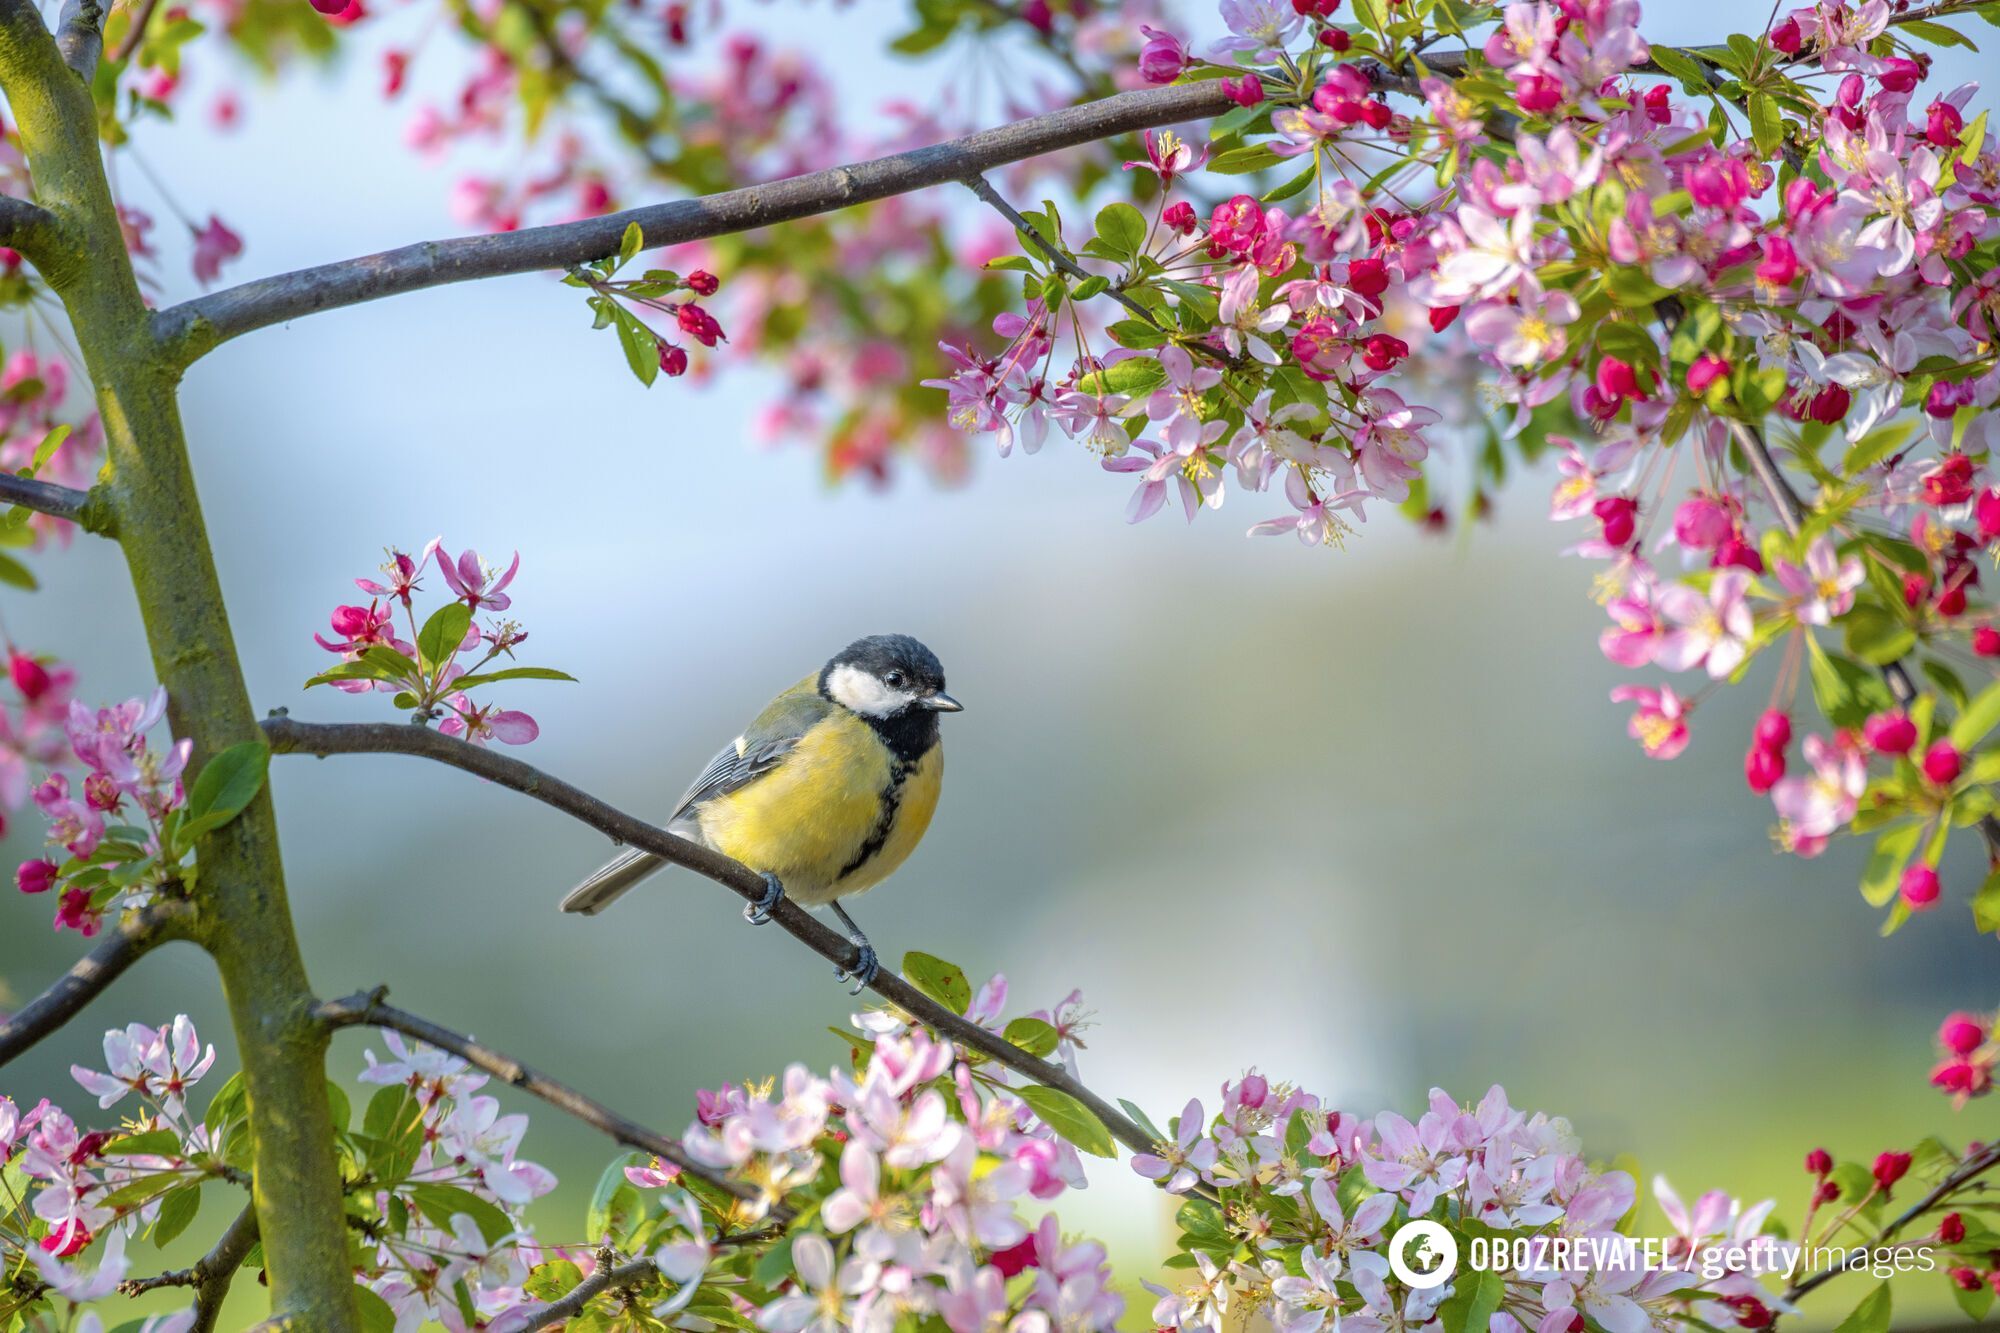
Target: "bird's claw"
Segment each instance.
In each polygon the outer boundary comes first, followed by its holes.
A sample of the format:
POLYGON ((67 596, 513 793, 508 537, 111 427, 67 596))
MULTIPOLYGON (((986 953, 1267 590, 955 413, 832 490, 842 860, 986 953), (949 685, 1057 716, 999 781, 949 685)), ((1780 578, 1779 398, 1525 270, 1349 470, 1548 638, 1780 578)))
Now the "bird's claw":
POLYGON ((746 920, 753 925, 764 925, 772 919, 770 913, 782 899, 784 895, 783 885, 775 875, 764 871, 763 877, 766 887, 764 895, 746 906, 743 914, 746 920))
POLYGON ((879 973, 880 965, 876 952, 870 943, 857 941, 858 957, 853 970, 837 966, 835 970, 837 980, 855 982, 848 994, 857 995, 866 987, 872 984, 879 973))

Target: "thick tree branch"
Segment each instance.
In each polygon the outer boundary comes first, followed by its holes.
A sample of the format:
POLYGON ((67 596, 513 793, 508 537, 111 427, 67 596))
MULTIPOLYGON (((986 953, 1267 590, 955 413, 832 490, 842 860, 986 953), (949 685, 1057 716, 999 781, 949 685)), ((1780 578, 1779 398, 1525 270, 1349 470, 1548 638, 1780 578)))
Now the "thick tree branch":
MULTIPOLYGON (((262 724, 274 752, 317 754, 394 753, 434 759, 535 798, 624 843, 716 881, 750 904, 766 894, 764 878, 736 861, 633 816, 518 759, 409 723, 321 724, 299 722, 277 713, 262 724)), ((1083 1103, 1114 1136, 1136 1152, 1151 1152, 1156 1144, 1150 1134, 1056 1065, 1033 1056, 998 1035, 949 1011, 885 968, 869 986, 878 995, 949 1040, 979 1052, 1035 1082, 1063 1091, 1083 1103)), ((862 961, 854 944, 786 897, 770 912, 773 920, 823 958, 850 972, 862 961)))
POLYGON ((128 1280, 120 1284, 120 1293, 128 1297, 167 1287, 183 1286, 195 1288, 196 1318, 189 1333, 212 1333, 235 1274, 259 1239, 259 1228, 254 1204, 242 1210, 207 1254, 189 1268, 162 1273, 152 1277, 128 1280))
POLYGON ((33 511, 75 522, 86 530, 107 536, 111 534, 113 525, 108 506, 98 503, 92 493, 25 477, 9 472, 0 472, 0 503, 11 503, 33 511))
POLYGON ((57 222, 53 215, 33 202, 10 195, 0 194, 0 244, 18 250, 33 260, 39 247, 38 242, 55 232, 57 222))
POLYGON ((640 1259, 621 1266, 613 1267, 606 1263, 600 1263, 596 1271, 561 1299, 537 1310, 529 1321, 516 1327, 515 1333, 530 1333, 575 1318, 594 1297, 608 1290, 623 1290, 647 1281, 658 1272, 653 1259, 640 1259))
MULTIPOLYGON (((393 1030, 459 1056, 476 1068, 571 1115, 626 1146, 653 1154, 746 1203, 759 1201, 759 1191, 691 1159, 679 1142, 615 1113, 597 1101, 473 1039, 383 1003, 386 987, 317 1004, 315 1015, 330 1028, 362 1026, 393 1030)), ((781 1221, 791 1215, 781 1205, 770 1212, 781 1221)))
POLYGON ((159 944, 185 936, 191 912, 190 904, 180 900, 161 900, 120 922, 59 980, 17 1012, 0 1022, 0 1068, 4 1066, 68 1022, 91 1000, 108 988, 127 968, 159 944))
POLYGON ((239 334, 313 313, 445 284, 520 273, 563 269, 616 253, 627 225, 639 224, 649 248, 755 229, 960 180, 1002 165, 1128 132, 1216 115, 1233 105, 1216 80, 1123 93, 942 143, 865 162, 694 199, 674 201, 572 222, 505 233, 433 241, 246 283, 175 306, 155 316, 155 328, 182 366, 239 334))

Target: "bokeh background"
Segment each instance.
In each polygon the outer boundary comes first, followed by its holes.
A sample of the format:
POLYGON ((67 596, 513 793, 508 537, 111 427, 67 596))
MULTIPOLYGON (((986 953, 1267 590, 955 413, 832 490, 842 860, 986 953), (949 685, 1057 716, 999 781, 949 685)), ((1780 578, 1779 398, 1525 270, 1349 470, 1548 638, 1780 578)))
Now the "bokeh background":
MULTIPOLYGON (((753 368, 642 391, 571 291, 534 276, 445 289, 318 317, 229 344, 192 370, 183 400, 205 507, 256 703, 315 719, 385 718, 387 702, 299 688, 325 658, 309 638, 389 543, 522 552, 515 611, 533 633, 528 659, 569 669, 582 685, 524 684, 510 697, 544 727, 527 757, 637 811, 657 812, 766 699, 860 633, 910 631, 937 648, 968 711, 948 720, 949 781, 933 833, 908 868, 854 909, 888 958, 917 947, 1010 979, 1021 1011, 1081 988, 1095 1019, 1081 1067, 1091 1085, 1165 1116, 1251 1066, 1359 1109, 1415 1108, 1433 1084, 1468 1099, 1503 1081, 1516 1104, 1570 1116, 1595 1154, 1631 1154, 1687 1191, 1718 1186, 1798 1212, 1808 1148, 1869 1155, 1926 1133, 1990 1138, 1991 1110, 1956 1114, 1925 1086, 1929 1032, 1945 1009, 1994 1002, 1995 943, 1973 936, 1963 900, 1978 870, 1959 866, 1953 902, 1884 942, 1854 886, 1862 848, 1844 842, 1811 863, 1772 852, 1769 805, 1742 788, 1740 752, 1770 673, 1702 708, 1690 752, 1670 765, 1642 758, 1606 693, 1626 675, 1598 656, 1589 567, 1557 556, 1573 535, 1544 522, 1548 477, 1516 478, 1486 525, 1442 540, 1380 518, 1340 552, 1241 536, 1262 510, 1241 500, 1187 530, 1172 513, 1134 529, 1121 522, 1128 487, 1071 446, 978 464, 965 489, 828 490, 806 450, 766 452, 744 442, 773 382, 753 368)), ((315 984, 327 995, 387 982, 399 1004, 481 1037, 664 1128, 685 1123, 696 1088, 843 1055, 825 1030, 851 1008, 825 967, 781 933, 747 928, 732 897, 692 876, 668 876, 595 921, 559 917, 556 899, 610 850, 601 838, 524 799, 414 759, 279 760, 275 778, 294 906, 315 984)), ((146 163, 192 211, 214 209, 249 240, 237 279, 450 232, 444 171, 400 146, 406 105, 384 107, 360 61, 344 75, 260 83, 197 68, 201 88, 239 87, 244 121, 226 137, 192 122, 139 140, 146 163)), ((46 591, 4 596, 11 636, 79 663, 89 698, 112 700, 151 686, 138 622, 115 550, 89 539, 39 565, 46 591)), ((179 947, 148 960, 69 1030, 5 1072, 12 1097, 82 1099, 66 1074, 107 1026, 190 1013, 229 1059, 229 1027, 205 959, 179 947)), ((829 55, 857 100, 932 95, 947 68, 884 57, 901 5, 743 8, 742 25, 829 55)), ((1169 1208, 1121 1165, 1102 1164, 1062 1211, 1143 1276, 1168 1243, 1169 1208)), ((547 1239, 571 1240, 608 1145, 555 1113, 537 1110, 524 1151, 563 1178, 533 1213, 547 1239)), ((0 1005, 30 996, 75 956, 77 940, 49 935, 47 902, 0 901, 0 1005)), ((1655 34, 1697 41, 1740 19, 1733 5, 1674 3, 1655 34)), ((335 1043, 335 1076, 360 1069, 364 1036, 335 1043)), ((218 1196, 182 1250, 226 1215, 218 1196)))

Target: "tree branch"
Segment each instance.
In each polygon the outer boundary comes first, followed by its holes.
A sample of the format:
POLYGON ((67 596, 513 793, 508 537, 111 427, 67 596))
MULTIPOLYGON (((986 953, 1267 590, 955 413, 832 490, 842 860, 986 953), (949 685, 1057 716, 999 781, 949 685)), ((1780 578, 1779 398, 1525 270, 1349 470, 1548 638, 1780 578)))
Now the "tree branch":
POLYGON ((95 502, 93 493, 0 471, 0 502, 9 502, 30 510, 77 523, 87 531, 109 536, 113 526, 108 508, 95 502))
POLYGON ((5 1066, 69 1021, 91 1000, 108 988, 127 968, 159 944, 185 936, 192 909, 184 900, 169 899, 156 902, 121 922, 59 980, 15 1014, 0 1022, 0 1068, 5 1066))
POLYGON ((183 1286, 196 1288, 196 1318, 189 1333, 212 1333, 222 1305, 236 1272, 259 1239, 258 1221, 254 1205, 248 1205, 238 1215, 208 1253, 189 1268, 162 1273, 152 1277, 125 1281, 119 1285, 120 1294, 130 1297, 166 1287, 183 1286))
MULTIPOLYGON (((751 903, 767 892, 763 878, 743 865, 704 846, 666 832, 520 760, 411 723, 320 724, 297 722, 280 713, 265 719, 263 731, 275 752, 318 755, 373 753, 405 754, 441 761, 537 799, 624 843, 707 877, 751 903)), ((1152 1152, 1154 1137, 1056 1065, 1037 1058, 994 1033, 941 1006, 886 969, 868 987, 885 1000, 948 1039, 979 1052, 1031 1080, 1066 1093, 1083 1103, 1114 1136, 1136 1152, 1152 1152)), ((771 919, 823 958, 850 972, 860 965, 859 951, 849 939, 824 925, 788 897, 771 910, 771 919)))
POLYGON ((37 240, 51 233, 58 226, 55 217, 36 203, 11 195, 0 194, 0 243, 20 251, 33 260, 37 240))
POLYGON ((652 1259, 640 1259, 616 1268, 601 1262, 595 1272, 559 1300, 537 1310, 529 1321, 515 1327, 515 1333, 530 1333, 575 1318, 594 1297, 608 1290, 622 1290, 646 1281, 658 1272, 652 1259))
MULTIPOLYGON (((742 1201, 756 1203, 762 1197, 756 1189, 691 1159, 680 1143, 618 1114, 591 1098, 471 1038, 383 1003, 386 987, 320 1003, 315 1008, 316 1017, 330 1028, 362 1026, 393 1030, 457 1055, 473 1066, 596 1128, 621 1144, 655 1155, 742 1201)), ((779 1220, 789 1219, 790 1211, 780 1205, 770 1211, 779 1220)))
POLYGON ((143 43, 153 14, 157 8, 158 0, 142 0, 131 16, 130 25, 111 57, 114 62, 122 64, 132 56, 143 43))
POLYGON ((155 316, 154 327, 183 367, 230 337, 298 317, 439 285, 521 273, 563 269, 616 253, 627 225, 639 225, 650 248, 760 228, 967 178, 994 167, 1132 131, 1212 116, 1233 106, 1217 80, 1123 93, 931 146, 797 177, 693 199, 679 200, 577 221, 510 232, 427 242, 242 284, 177 305, 155 316))
POLYGON ((56 42, 66 64, 86 84, 92 82, 102 50, 102 20, 105 13, 99 0, 64 0, 61 10, 56 42))
MULTIPOLYGON (((1015 228, 1029 238, 1053 266, 1071 277, 1080 281, 1096 276, 1081 267, 1036 228, 995 190, 983 175, 973 174, 962 182, 977 196, 1007 219, 1015 228)), ((1156 329, 1162 327, 1154 314, 1114 286, 1108 293, 1144 322, 1156 329)))

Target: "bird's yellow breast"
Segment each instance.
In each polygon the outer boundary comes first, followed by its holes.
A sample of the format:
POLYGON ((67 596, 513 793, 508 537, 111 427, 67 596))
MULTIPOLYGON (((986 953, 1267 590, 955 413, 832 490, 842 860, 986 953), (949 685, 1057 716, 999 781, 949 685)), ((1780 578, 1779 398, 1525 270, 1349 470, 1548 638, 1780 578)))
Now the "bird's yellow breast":
POLYGON ((864 890, 888 876, 906 860, 928 829, 940 793, 943 759, 937 744, 911 764, 898 764, 892 752, 864 719, 844 711, 814 725, 774 770, 737 790, 704 803, 699 810, 700 828, 707 844, 758 871, 777 875, 791 898, 809 907, 864 890))

